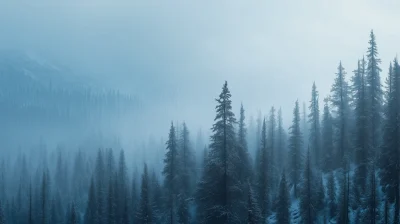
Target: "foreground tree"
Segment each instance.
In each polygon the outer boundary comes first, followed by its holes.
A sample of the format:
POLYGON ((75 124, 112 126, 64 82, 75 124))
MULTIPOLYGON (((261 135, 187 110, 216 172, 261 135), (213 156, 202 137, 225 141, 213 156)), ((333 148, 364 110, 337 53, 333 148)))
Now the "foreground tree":
POLYGON ((289 166, 291 177, 290 176, 291 185, 293 185, 293 189, 294 197, 297 198, 298 194, 298 186, 300 179, 300 172, 302 165, 301 157, 302 147, 303 142, 302 139, 302 134, 300 128, 300 118, 299 105, 298 101, 296 101, 294 110, 293 111, 293 120, 291 128, 290 126, 289 149, 290 149, 289 154, 289 166))
POLYGON ((176 214, 177 210, 176 208, 178 192, 179 174, 178 146, 177 142, 176 133, 175 129, 172 122, 170 127, 169 136, 168 140, 166 144, 167 146, 167 150, 164 161, 164 167, 163 171, 164 179, 164 188, 166 192, 166 208, 168 208, 168 223, 173 224, 176 222, 176 214))
POLYGON ((336 162, 340 167, 344 167, 345 163, 345 157, 348 152, 348 138, 349 130, 348 126, 349 106, 348 93, 349 89, 345 77, 346 73, 340 61, 338 68, 338 72, 336 73, 336 77, 332 86, 331 93, 331 102, 334 108, 335 117, 334 122, 335 132, 334 136, 335 136, 334 140, 336 143, 336 162))
POLYGON ((201 223, 219 224, 236 223, 243 223, 242 217, 238 217, 235 215, 245 211, 245 199, 238 176, 237 165, 240 163, 237 151, 235 136, 234 125, 236 122, 231 104, 231 95, 226 81, 223 86, 222 91, 217 100, 215 123, 212 128, 213 133, 211 137, 210 151, 208 161, 202 178, 199 184, 197 193, 198 211, 198 221, 201 223))
POLYGON ((321 148, 320 141, 320 118, 319 113, 320 115, 319 106, 319 101, 318 103, 319 97, 317 89, 317 88, 314 81, 312 88, 310 104, 309 108, 310 112, 308 116, 308 121, 310 129, 309 130, 309 144, 311 149, 312 155, 312 160, 313 164, 317 167, 320 167, 322 159, 321 161, 322 156, 320 148, 321 148))

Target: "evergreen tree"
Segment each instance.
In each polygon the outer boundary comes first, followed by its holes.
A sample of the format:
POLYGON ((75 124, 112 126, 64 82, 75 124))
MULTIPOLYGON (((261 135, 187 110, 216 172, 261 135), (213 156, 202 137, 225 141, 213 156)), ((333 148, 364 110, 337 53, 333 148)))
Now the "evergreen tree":
POLYGON ((329 107, 328 102, 329 102, 329 98, 325 98, 324 101, 324 109, 322 121, 322 140, 323 150, 322 167, 324 171, 328 171, 333 169, 334 160, 334 156, 333 135, 333 125, 332 118, 329 107))
POLYGON ((163 189, 161 187, 158 179, 156 175, 155 171, 153 171, 152 174, 150 181, 149 193, 150 203, 152 207, 153 217, 153 222, 162 224, 161 223, 165 222, 163 219, 163 206, 162 208, 163 201, 163 197, 162 193, 163 189))
POLYGON ((383 144, 380 157, 381 167, 380 175, 381 179, 381 184, 386 195, 387 200, 391 203, 395 202, 395 210, 394 223, 399 223, 399 202, 400 198, 399 191, 399 178, 400 173, 399 160, 400 155, 399 151, 400 145, 400 97, 399 93, 400 89, 400 67, 396 59, 395 59, 392 73, 389 77, 392 77, 391 83, 391 87, 389 87, 387 105, 385 109, 385 121, 383 131, 383 144))
POLYGON ((365 60, 363 60, 358 62, 358 68, 355 72, 355 76, 353 85, 355 102, 355 129, 356 127, 354 145, 355 149, 355 158, 357 165, 356 172, 355 170, 356 181, 355 185, 359 187, 354 189, 360 194, 364 194, 365 190, 367 175, 367 166, 369 155, 368 157, 369 152, 368 147, 369 143, 368 130, 368 123, 367 102, 366 93, 365 70, 365 60))
POLYGON ((320 167, 321 158, 322 154, 321 155, 320 134, 320 126, 319 105, 319 101, 318 103, 319 97, 318 92, 314 81, 312 88, 311 98, 309 107, 310 113, 308 116, 308 122, 310 127, 309 132, 309 144, 311 148, 313 165, 314 164, 318 167, 320 167))
POLYGON ((335 109, 335 117, 334 121, 335 131, 335 136, 334 140, 336 143, 336 158, 337 164, 341 165, 342 168, 345 164, 345 157, 348 152, 348 140, 347 138, 349 133, 348 130, 348 122, 349 108, 348 104, 349 102, 348 97, 348 93, 349 89, 345 77, 346 73, 343 67, 341 61, 338 67, 338 71, 333 85, 331 91, 331 100, 332 104, 335 109))
POLYGON ((180 166, 180 181, 179 179, 180 192, 178 202, 178 223, 188 224, 190 219, 188 200, 191 196, 195 181, 195 163, 194 165, 195 160, 191 148, 189 138, 189 132, 187 127, 185 123, 183 123, 180 138, 180 161, 181 159, 180 166))
POLYGON ((249 191, 248 193, 247 210, 247 224, 258 224, 262 222, 262 219, 259 207, 252 188, 250 181, 247 182, 249 191))
POLYGON ((179 178, 179 174, 178 147, 176 136, 176 132, 172 122, 171 121, 171 125, 169 133, 169 138, 166 143, 167 147, 166 148, 167 150, 164 161, 164 166, 163 175, 165 176, 164 183, 164 188, 166 192, 166 208, 168 208, 168 224, 174 224, 176 221, 176 206, 177 202, 179 178))
POLYGON ((310 153, 310 149, 308 149, 304 172, 303 177, 303 185, 301 190, 300 199, 300 211, 302 218, 302 222, 305 223, 314 223, 316 218, 315 210, 315 206, 313 203, 313 197, 314 199, 313 193, 315 189, 313 185, 312 186, 313 181, 311 168, 310 153))
POLYGON ((273 106, 270 111, 269 122, 269 129, 268 134, 269 144, 268 149, 269 152, 267 156, 268 157, 268 161, 267 163, 269 168, 268 169, 268 177, 269 187, 273 195, 278 184, 278 177, 276 176, 277 172, 275 164, 276 156, 275 157, 276 130, 276 126, 275 109, 273 106))
POLYGON ((285 147, 286 139, 286 137, 283 125, 282 112, 281 107, 278 111, 277 130, 277 137, 276 139, 277 145, 276 149, 277 153, 277 162, 278 160, 277 166, 280 173, 283 169, 285 162, 286 145, 285 147))
POLYGON ((300 171, 302 164, 301 158, 302 146, 303 143, 302 138, 302 134, 300 128, 300 120, 299 105, 298 101, 296 101, 294 110, 293 111, 293 120, 291 128, 290 126, 289 149, 290 149, 289 154, 289 161, 290 177, 291 185, 293 185, 293 189, 294 197, 297 198, 298 194, 298 186, 300 179, 300 171))
POLYGON ((290 210, 289 212, 290 207, 290 203, 289 192, 287 188, 287 183, 286 179, 285 172, 282 172, 282 175, 280 183, 279 190, 278 199, 277 197, 276 213, 277 223, 284 224, 290 224, 291 217, 290 216, 290 210))
POLYGON ((251 177, 252 173, 252 169, 248 150, 247 139, 247 130, 245 122, 245 111, 243 107, 243 104, 241 104, 240 113, 238 133, 238 155, 240 159, 239 165, 240 166, 236 168, 239 170, 239 178, 242 184, 243 184, 243 188, 246 189, 247 187, 247 178, 251 177))
POLYGON ((139 224, 152 224, 153 222, 153 217, 152 208, 149 196, 149 180, 148 176, 147 165, 145 164, 144 166, 144 170, 142 176, 140 200, 139 208, 137 216, 137 220, 139 224))
POLYGON ((259 161, 259 163, 256 169, 258 172, 257 182, 259 203, 261 211, 261 216, 263 220, 265 220, 268 214, 269 202, 269 196, 268 173, 268 168, 267 141, 267 136, 266 123, 265 118, 263 121, 261 133, 260 142, 261 143, 257 161, 259 161))
POLYGON ((223 86, 222 91, 217 100, 215 123, 212 128, 212 132, 210 148, 209 159, 203 177, 199 184, 197 193, 198 215, 198 221, 201 223, 208 223, 212 224, 217 223, 223 224, 230 223, 244 223, 243 217, 236 217, 235 214, 238 214, 245 209, 245 196, 238 175, 239 171, 237 169, 240 159, 237 151, 234 127, 236 120, 232 111, 231 100, 231 95, 226 81, 223 86))
POLYGON ((377 151, 380 144, 380 137, 381 135, 380 130, 382 119, 382 94, 380 78, 380 74, 381 70, 380 65, 381 61, 378 57, 377 46, 374 33, 371 29, 369 44, 370 45, 367 52, 367 58, 368 62, 366 74, 366 78, 368 99, 368 110, 369 118, 368 116, 369 128, 369 136, 371 137, 370 148, 371 157, 375 157, 375 151, 377 151))

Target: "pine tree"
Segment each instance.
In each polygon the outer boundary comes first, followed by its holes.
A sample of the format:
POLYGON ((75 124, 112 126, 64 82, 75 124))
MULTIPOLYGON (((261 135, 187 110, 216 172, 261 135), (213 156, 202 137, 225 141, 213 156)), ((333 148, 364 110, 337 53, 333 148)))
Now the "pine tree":
POLYGON ((163 196, 162 192, 163 190, 160 184, 156 174, 154 170, 153 170, 150 181, 149 193, 150 203, 152 207, 153 217, 153 222, 156 223, 161 223, 165 222, 163 215, 163 196))
POLYGON ((186 224, 189 223, 190 218, 188 201, 189 197, 191 197, 195 181, 195 163, 194 165, 195 160, 191 148, 189 138, 189 132, 187 127, 185 123, 183 123, 181 132, 180 137, 180 168, 180 178, 179 182, 180 190, 178 201, 178 222, 186 224))
POLYGON ((283 123, 282 112, 281 107, 278 111, 277 130, 277 137, 276 139, 277 145, 276 149, 277 153, 277 161, 279 161, 277 164, 278 170, 280 173, 283 169, 283 167, 285 163, 285 159, 286 149, 285 145, 286 141, 286 137, 285 132, 283 127, 283 123))
POLYGON ((268 155, 268 173, 268 177, 269 187, 273 195, 275 191, 277 187, 278 179, 277 175, 276 177, 277 172, 275 164, 276 157, 275 156, 276 130, 276 126, 275 109, 273 106, 270 111, 269 121, 268 140, 269 138, 268 155))
POLYGON ((316 214, 315 213, 315 206, 313 203, 313 197, 314 199, 313 193, 315 189, 313 185, 312 186, 313 180, 313 175, 311 169, 310 149, 308 149, 304 172, 303 177, 303 185, 301 190, 300 199, 300 211, 302 218, 302 222, 305 223, 314 223, 315 221, 316 214))
POLYGON ((380 135, 381 137, 380 128, 382 120, 382 92, 381 88, 380 75, 381 69, 379 66, 381 61, 378 57, 377 46, 374 33, 371 29, 369 44, 370 45, 367 52, 367 57, 368 63, 367 68, 366 77, 368 100, 369 101, 368 106, 369 106, 368 110, 369 118, 368 116, 369 128, 369 136, 371 137, 370 150, 371 156, 373 159, 375 151, 377 151, 380 144, 380 135))
POLYGON ((306 104, 307 103, 303 102, 302 107, 302 118, 300 119, 302 124, 301 123, 302 128, 301 126, 301 131, 303 134, 304 139, 303 142, 308 142, 309 136, 308 137, 309 133, 308 132, 309 128, 307 124, 307 117, 306 108, 306 104))
POLYGON ((334 140, 337 146, 336 153, 336 158, 337 164, 341 165, 342 168, 345 164, 345 157, 348 152, 348 140, 347 138, 349 133, 348 128, 349 102, 348 97, 348 93, 349 89, 345 77, 346 73, 340 61, 338 68, 338 72, 331 90, 332 95, 331 96, 331 100, 332 104, 335 109, 335 117, 334 121, 335 129, 335 136, 334 140))
POLYGON ((289 154, 289 158, 290 177, 291 185, 293 185, 293 189, 294 197, 297 198, 298 194, 298 186, 300 179, 300 170, 302 166, 301 156, 303 140, 302 142, 302 134, 300 128, 300 120, 299 105, 298 101, 296 101, 294 110, 293 111, 293 120, 291 128, 290 126, 289 148, 290 149, 289 154))
POLYGON ((267 137, 266 122, 264 118, 262 125, 261 133, 260 142, 261 143, 257 161, 259 161, 259 163, 256 169, 258 172, 257 179, 258 195, 259 203, 261 211, 261 216, 263 220, 265 220, 268 214, 269 202, 269 195, 268 170, 269 166, 268 168, 267 141, 267 137))
POLYGON ((147 166, 145 163, 144 168, 144 170, 142 176, 141 191, 139 208, 137 216, 137 220, 139 224, 152 224, 153 222, 153 218, 152 207, 150 202, 149 193, 149 180, 148 175, 147 166))
POLYGON ((234 128, 236 120, 232 111, 231 100, 231 95, 226 81, 223 86, 222 91, 217 100, 215 123, 212 128, 212 132, 209 156, 209 160, 205 169, 202 179, 199 184, 197 193, 198 215, 198 221, 201 223, 219 223, 223 224, 230 223, 236 223, 245 222, 234 216, 245 209, 245 196, 238 175, 239 171, 237 169, 240 159, 238 156, 236 138, 234 128))
POLYGON ((289 192, 287 187, 287 183, 286 179, 285 172, 282 172, 282 175, 280 183, 279 190, 278 199, 277 197, 276 213, 277 223, 284 224, 290 224, 290 220, 291 220, 289 209, 290 207, 290 203, 289 192))
POLYGON ((314 81, 312 88, 311 98, 309 107, 310 113, 308 116, 308 122, 310 127, 309 132, 309 143, 311 148, 313 165, 314 164, 318 167, 320 167, 321 157, 320 133, 320 129, 319 102, 318 103, 319 97, 318 92, 314 81))
POLYGON ((394 223, 399 223, 399 205, 400 199, 399 190, 400 182, 399 184, 400 167, 398 166, 400 154, 399 152, 400 142, 400 125, 399 121, 400 115, 400 98, 399 94, 400 88, 400 67, 396 59, 395 59, 392 73, 391 87, 389 87, 387 105, 385 109, 385 121, 383 131, 383 144, 380 157, 381 169, 380 173, 381 183, 387 199, 391 203, 395 202, 395 210, 394 223))
POLYGON ((238 155, 240 159, 239 165, 240 166, 236 168, 239 170, 239 178, 242 184, 244 189, 247 188, 247 178, 251 177, 252 173, 252 169, 248 150, 247 139, 247 130, 245 122, 245 111, 243 107, 243 104, 241 104, 240 113, 238 133, 238 155))
POLYGON ((163 174, 165 178, 164 181, 164 188, 166 192, 166 208, 169 208, 168 215, 169 216, 168 223, 173 224, 176 222, 176 206, 177 202, 179 178, 179 174, 178 147, 175 129, 171 121, 171 125, 169 133, 169 138, 167 142, 166 141, 167 150, 164 161, 164 167, 163 174))
POLYGON ((368 123, 367 102, 366 94, 365 71, 365 60, 363 60, 358 62, 358 68, 355 72, 355 76, 353 85, 355 102, 355 129, 356 127, 354 145, 355 149, 355 158, 357 166, 355 173, 356 178, 355 181, 356 181, 355 185, 358 186, 355 190, 360 194, 364 194, 365 190, 367 175, 367 167, 369 150, 368 147, 369 143, 368 130, 368 123))
POLYGON ((247 208, 247 224, 259 224, 262 220, 262 219, 259 207, 252 188, 250 181, 247 182, 249 191, 248 193, 247 208))
POLYGON ((322 168, 324 171, 328 171, 333 169, 334 160, 333 133, 333 125, 332 118, 329 107, 328 102, 329 102, 329 98, 325 98, 324 101, 324 109, 322 121, 322 141, 323 149, 322 168))

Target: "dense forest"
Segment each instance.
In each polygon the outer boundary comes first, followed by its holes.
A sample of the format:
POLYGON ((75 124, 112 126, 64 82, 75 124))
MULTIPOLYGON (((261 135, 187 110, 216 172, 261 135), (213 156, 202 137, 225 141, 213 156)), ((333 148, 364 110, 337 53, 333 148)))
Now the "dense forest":
MULTIPOLYGON (((199 135, 194 139, 186 123, 171 122, 167 140, 162 145, 156 144, 158 154, 150 159, 117 147, 66 149, 62 147, 48 149, 44 143, 32 148, 0 157, 0 224, 130 224, 134 223, 143 224, 183 224, 196 223, 213 224, 242 223, 252 224, 271 223, 283 224, 296 223, 373 223, 400 224, 400 66, 396 58, 391 62, 385 83, 381 82, 381 63, 374 33, 371 31, 366 55, 354 60, 354 70, 351 75, 347 73, 342 62, 338 63, 330 94, 321 100, 316 83, 310 83, 310 99, 303 103, 294 97, 293 119, 285 127, 280 107, 273 107, 255 120, 246 118, 245 101, 237 112, 232 109, 232 96, 227 82, 223 83, 221 93, 216 98, 215 116, 208 142, 199 135)), ((31 97, 15 116, 25 117, 24 112, 35 112, 34 108, 41 109, 41 105, 52 106, 48 113, 37 113, 37 119, 73 118, 74 114, 82 120, 93 119, 101 115, 102 109, 123 108, 131 99, 112 93, 94 96, 87 92, 79 93, 51 90, 52 94, 26 89, 31 97), (42 94, 49 99, 45 104, 38 103, 35 97, 42 94), (62 104, 64 98, 69 99, 69 104, 62 104), (119 107, 110 106, 114 101, 119 107), (84 108, 91 108, 90 113, 84 108)), ((3 100, 0 106, 5 114, 13 103, 3 100)), ((2 90, 3 96, 9 93, 2 90)))

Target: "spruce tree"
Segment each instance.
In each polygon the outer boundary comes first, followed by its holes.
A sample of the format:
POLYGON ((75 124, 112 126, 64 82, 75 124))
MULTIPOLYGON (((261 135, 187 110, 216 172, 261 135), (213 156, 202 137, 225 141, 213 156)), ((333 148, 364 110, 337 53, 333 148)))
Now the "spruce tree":
POLYGON ((215 123, 212 128, 212 132, 209 156, 209 160, 205 169, 202 179, 199 184, 197 193, 198 215, 198 221, 201 223, 218 223, 222 224, 233 223, 243 223, 242 217, 238 218, 234 215, 239 213, 245 209, 245 196, 240 182, 237 168, 240 163, 240 159, 238 156, 236 139, 234 127, 236 121, 231 104, 231 95, 226 81, 223 86, 222 91, 217 100, 215 123))
POLYGON ((290 214, 290 200, 285 173, 286 172, 282 172, 282 175, 279 187, 279 192, 277 200, 276 209, 276 213, 277 223, 284 224, 290 224, 291 217, 290 214))
POLYGON ((313 197, 314 199, 313 193, 315 189, 313 185, 313 176, 311 168, 310 153, 310 149, 308 149, 307 153, 307 157, 304 170, 303 178, 303 182, 300 194, 300 211, 303 224, 304 223, 314 223, 316 218, 315 209, 315 205, 313 202, 313 197))
POLYGON ((274 194, 276 187, 277 189, 278 181, 278 177, 276 176, 277 172, 275 163, 276 161, 275 151, 276 149, 275 145, 276 141, 276 124, 275 109, 273 106, 270 111, 269 122, 268 138, 269 142, 268 151, 268 172, 268 177, 269 187, 273 195, 274 194))
POLYGON ((148 165, 144 164, 144 170, 142 176, 141 190, 140 197, 140 202, 137 216, 137 220, 139 224, 152 224, 153 222, 153 217, 152 208, 149 196, 149 180, 147 166, 148 165))
POLYGON ((321 161, 322 153, 321 155, 320 133, 320 117, 319 104, 318 99, 319 101, 319 95, 314 81, 312 88, 310 104, 309 108, 310 112, 308 116, 308 121, 310 129, 309 130, 309 144, 311 148, 313 165, 314 164, 318 167, 320 167, 322 159, 321 161))
POLYGON ((261 211, 261 215, 263 220, 267 219, 269 204, 269 196, 268 169, 268 162, 267 147, 268 149, 267 141, 267 137, 266 122, 264 118, 262 125, 261 133, 260 142, 261 143, 257 161, 259 161, 259 163, 256 169, 258 171, 257 178, 258 198, 261 211))
POLYGON ((170 128, 168 141, 166 143, 166 147, 167 151, 165 155, 164 164, 163 174, 165 178, 164 179, 164 188, 166 192, 166 199, 165 204, 168 209, 168 218, 167 223, 172 224, 176 223, 176 208, 178 192, 179 176, 179 172, 178 147, 175 128, 172 122, 170 128))
POLYGON ((180 191, 178 199, 178 222, 186 224, 189 223, 190 218, 189 210, 188 212, 189 207, 188 200, 192 194, 192 189, 194 188, 195 178, 195 161, 191 147, 189 139, 189 132, 187 127, 185 123, 183 123, 179 141, 180 147, 179 157, 180 159, 180 179, 179 181, 180 191))
POLYGON ((278 160, 277 166, 280 173, 282 171, 286 160, 285 161, 286 149, 285 145, 286 141, 286 137, 283 125, 282 111, 281 108, 278 110, 277 129, 277 136, 276 140, 277 146, 276 145, 277 157, 277 162, 278 160))
POLYGON ((353 142, 355 149, 355 159, 357 166, 355 173, 356 178, 355 181, 356 181, 355 185, 358 186, 354 189, 360 194, 364 194, 365 190, 367 175, 367 169, 369 156, 369 151, 368 147, 369 143, 368 130, 368 123, 367 100, 366 96, 365 67, 365 60, 361 59, 363 60, 358 62, 358 68, 355 72, 353 87, 355 102, 355 139, 353 142))
POLYGON ((381 169, 380 174, 380 180, 387 199, 391 203, 395 202, 395 210, 394 223, 399 223, 399 205, 400 199, 399 190, 400 182, 399 184, 400 167, 398 166, 400 154, 399 152, 400 144, 400 98, 399 94, 400 88, 400 67, 396 58, 393 64, 393 69, 392 74, 388 77, 392 77, 390 90, 388 91, 388 101, 385 110, 385 119, 383 131, 383 143, 380 156, 381 169))
POLYGON ((250 161, 250 158, 248 150, 247 139, 247 130, 245 122, 245 111, 243 107, 243 104, 241 104, 240 112, 240 116, 238 124, 238 155, 240 159, 239 165, 240 166, 236 168, 239 170, 239 179, 243 186, 243 188, 247 188, 247 178, 251 177, 252 173, 252 169, 250 161))
POLYGON ((321 135, 322 139, 322 145, 324 146, 322 149, 323 154, 322 163, 322 168, 324 171, 328 171, 333 169, 334 160, 334 156, 333 135, 333 125, 332 118, 329 107, 328 102, 329 102, 329 98, 325 98, 324 101, 324 108, 322 122, 322 131, 321 135))
POLYGON ((338 72, 336 73, 336 77, 332 86, 331 93, 331 102, 334 109, 335 117, 334 122, 335 132, 335 136, 334 140, 336 143, 336 162, 340 167, 344 167, 345 163, 345 157, 348 152, 348 138, 349 130, 348 125, 349 106, 348 93, 349 89, 345 77, 346 73, 340 61, 338 68, 338 72))
POLYGON ((369 47, 367 53, 367 62, 368 60, 366 75, 367 90, 368 106, 368 110, 369 118, 368 116, 369 128, 369 136, 371 137, 370 146, 370 152, 372 159, 375 155, 375 151, 377 151, 381 141, 380 137, 381 137, 380 129, 382 120, 382 92, 380 78, 380 74, 381 70, 380 65, 381 61, 378 57, 377 46, 375 36, 372 30, 371 30, 369 43, 369 47))
POLYGON ((297 100, 293 112, 293 117, 292 126, 290 127, 289 146, 290 151, 289 152, 289 161, 290 177, 291 185, 293 185, 293 189, 294 197, 297 198, 298 196, 298 186, 300 179, 300 172, 302 165, 302 157, 301 159, 303 141, 302 140, 302 134, 300 128, 300 121, 299 104, 297 100))

